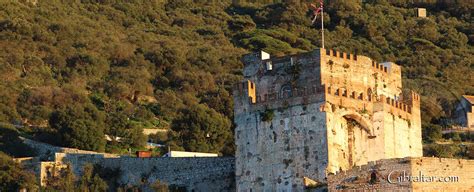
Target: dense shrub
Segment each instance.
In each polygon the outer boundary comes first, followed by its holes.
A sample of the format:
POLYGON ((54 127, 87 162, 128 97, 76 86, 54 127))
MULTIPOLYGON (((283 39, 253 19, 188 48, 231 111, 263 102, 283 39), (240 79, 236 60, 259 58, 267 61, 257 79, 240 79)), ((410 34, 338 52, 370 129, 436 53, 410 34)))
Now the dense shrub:
MULTIPOLYGON (((42 1, 34 6, 15 1, 0 2, 0 76, 0 121, 16 124, 21 122, 34 127, 53 127, 59 134, 49 129, 39 129, 38 135, 53 136, 47 141, 64 141, 64 145, 102 151, 104 147, 103 134, 116 134, 133 141, 109 147, 118 148, 141 145, 137 140, 143 139, 142 135, 136 134, 141 129, 155 126, 152 122, 159 120, 165 128, 173 122, 194 121, 183 113, 198 105, 201 111, 211 111, 211 118, 224 118, 228 123, 233 119, 231 86, 241 79, 241 56, 247 52, 263 49, 275 56, 304 52, 321 46, 320 20, 312 26, 308 4, 313 1, 287 1, 278 3, 223 1, 216 2, 198 1, 126 1, 120 2, 89 0, 63 4, 52 1, 42 1), (90 113, 105 114, 105 122, 118 123, 108 128, 103 119, 84 114, 90 113), (128 118, 126 122, 116 121, 115 113, 121 113, 120 118, 128 118)), ((473 4, 468 1, 438 1, 419 3, 404 1, 376 1, 339 0, 325 2, 325 44, 327 48, 369 56, 379 61, 393 61, 403 65, 404 88, 417 90, 422 96, 422 123, 442 124, 441 119, 449 116, 461 94, 474 94, 474 68, 472 12, 473 4), (414 7, 427 7, 429 18, 416 18, 414 7)), ((178 132, 188 132, 185 137, 171 137, 169 142, 178 144, 187 149, 220 150, 222 144, 209 144, 196 140, 193 135, 202 135, 198 129, 182 127, 178 132), (174 139, 194 141, 185 143, 174 139)), ((424 132, 424 138, 428 141, 439 139, 438 128, 434 128, 434 133, 424 132)), ((228 149, 232 149, 232 137, 226 137, 229 141, 224 144, 228 149)))
POLYGON ((36 179, 33 173, 25 171, 20 164, 14 162, 12 158, 0 151, 0 191, 20 191, 20 189, 26 189, 29 191, 37 191, 38 189, 36 183, 36 179))

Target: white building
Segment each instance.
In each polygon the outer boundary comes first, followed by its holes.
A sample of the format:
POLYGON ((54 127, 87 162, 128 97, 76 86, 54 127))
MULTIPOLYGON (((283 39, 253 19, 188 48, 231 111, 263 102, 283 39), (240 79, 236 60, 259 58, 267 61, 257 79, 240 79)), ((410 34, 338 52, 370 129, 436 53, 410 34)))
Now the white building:
POLYGON ((218 154, 214 153, 207 153, 195 152, 177 151, 171 151, 166 154, 162 156, 165 157, 218 157, 218 154))

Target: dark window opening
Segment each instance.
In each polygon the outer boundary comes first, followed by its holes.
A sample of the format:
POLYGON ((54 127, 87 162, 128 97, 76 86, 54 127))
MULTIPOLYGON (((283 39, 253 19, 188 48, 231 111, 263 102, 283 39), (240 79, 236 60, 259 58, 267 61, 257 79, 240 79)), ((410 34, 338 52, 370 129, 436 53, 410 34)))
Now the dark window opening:
POLYGON ((376 183, 377 177, 375 172, 372 172, 370 176, 370 180, 369 183, 372 184, 376 183))

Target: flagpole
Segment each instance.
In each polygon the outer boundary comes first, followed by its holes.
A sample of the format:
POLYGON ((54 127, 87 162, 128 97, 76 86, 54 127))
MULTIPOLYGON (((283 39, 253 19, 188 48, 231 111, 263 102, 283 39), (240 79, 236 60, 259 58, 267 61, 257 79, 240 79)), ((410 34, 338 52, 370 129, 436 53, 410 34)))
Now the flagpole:
POLYGON ((324 40, 324 23, 323 14, 324 16, 323 12, 323 8, 324 9, 322 5, 321 8, 321 22, 322 38, 322 48, 325 49, 324 40))

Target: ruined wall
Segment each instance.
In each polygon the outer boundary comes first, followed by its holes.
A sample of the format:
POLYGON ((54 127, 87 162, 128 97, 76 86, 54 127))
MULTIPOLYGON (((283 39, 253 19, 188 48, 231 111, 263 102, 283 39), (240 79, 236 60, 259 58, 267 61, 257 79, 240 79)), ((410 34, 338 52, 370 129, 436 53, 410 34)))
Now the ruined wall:
POLYGON ((415 158, 407 157, 409 158, 388 159, 375 161, 365 165, 357 166, 350 170, 337 172, 337 173, 328 175, 328 187, 330 191, 350 191, 354 190, 361 191, 455 191, 470 191, 474 190, 474 177, 471 176, 474 171, 474 160, 453 159, 422 157, 415 158))

